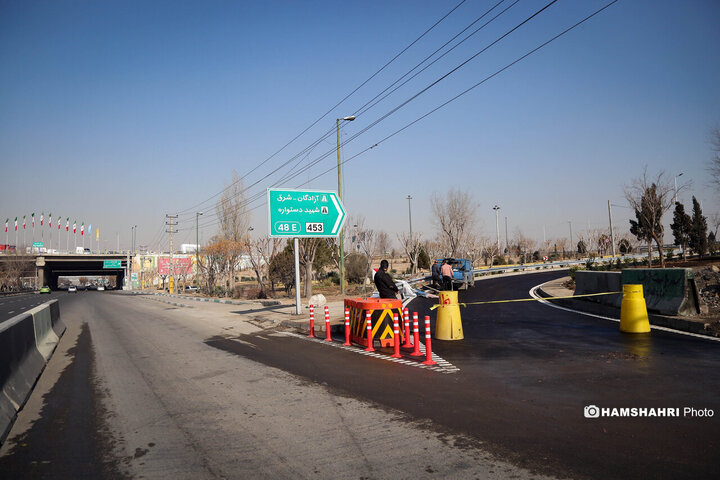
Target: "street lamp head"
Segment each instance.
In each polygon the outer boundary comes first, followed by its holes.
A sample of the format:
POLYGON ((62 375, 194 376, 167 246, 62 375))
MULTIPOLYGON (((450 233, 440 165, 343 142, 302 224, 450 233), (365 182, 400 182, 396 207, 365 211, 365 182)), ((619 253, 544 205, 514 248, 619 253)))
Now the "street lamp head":
POLYGON ((196 215, 203 215, 203 212, 196 212, 196 215))
POLYGON ((356 117, 354 116, 348 116, 341 119, 344 121, 354 121, 356 117))
POLYGON ((678 174, 677 177, 678 177, 682 176, 684 172, 682 172, 678 174))

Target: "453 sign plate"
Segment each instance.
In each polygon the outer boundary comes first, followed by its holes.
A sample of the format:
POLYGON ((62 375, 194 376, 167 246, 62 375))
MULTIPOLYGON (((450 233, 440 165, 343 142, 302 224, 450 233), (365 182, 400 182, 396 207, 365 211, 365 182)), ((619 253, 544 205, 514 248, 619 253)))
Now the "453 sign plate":
POLYGON ((273 189, 268 189, 268 231, 270 237, 337 237, 343 225, 345 218, 345 211, 336 192, 328 191, 273 189))

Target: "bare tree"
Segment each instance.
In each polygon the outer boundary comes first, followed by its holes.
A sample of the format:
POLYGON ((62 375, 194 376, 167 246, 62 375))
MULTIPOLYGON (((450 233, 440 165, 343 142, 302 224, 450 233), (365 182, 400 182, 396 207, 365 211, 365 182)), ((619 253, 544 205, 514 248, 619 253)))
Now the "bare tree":
POLYGON ((562 253, 562 258, 565 258, 568 243, 568 239, 564 237, 559 237, 561 238, 557 238, 554 242, 555 247, 560 249, 562 253))
POLYGON ((244 248, 248 253, 250 261, 251 267, 255 273, 261 296, 267 296, 266 288, 267 288, 266 282, 269 278, 269 267, 271 259, 278 253, 281 248, 284 240, 280 238, 260 237, 254 240, 248 235, 245 240, 244 248))
POLYGON ((436 192, 431 196, 431 205, 434 216, 434 220, 439 230, 439 235, 447 245, 450 256, 456 256, 461 245, 472 231, 476 222, 475 213, 478 207, 471 194, 451 188, 444 197, 436 192))
POLYGON ((324 239, 320 238, 301 238, 299 241, 299 261, 301 265, 303 265, 305 272, 305 279, 304 294, 306 298, 309 298, 312 294, 313 265, 319 244, 324 239))
POLYGON ((717 238, 718 233, 718 229, 720 229, 720 213, 715 213, 711 214, 708 219, 709 224, 707 225, 712 228, 713 235, 717 238))
POLYGON ((378 254, 385 255, 386 252, 390 252, 392 249, 392 242, 390 237, 387 232, 380 230, 382 231, 376 231, 376 240, 377 246, 376 244, 378 254))
POLYGON ((535 241, 530 238, 525 236, 518 227, 515 231, 511 247, 520 258, 522 263, 526 263, 528 254, 531 254, 535 247, 535 241))
POLYGON ((423 242, 423 248, 429 257, 431 262, 431 263, 435 260, 439 258, 444 255, 444 251, 442 245, 439 241, 433 240, 427 240, 423 242))
POLYGON ((672 179, 668 179, 664 171, 660 171, 656 176, 650 178, 646 166, 642 176, 633 180, 631 184, 625 187, 625 196, 631 207, 635 210, 636 220, 630 220, 631 226, 631 233, 639 239, 647 242, 649 266, 652 266, 652 242, 654 241, 658 250, 661 264, 661 268, 665 268, 665 261, 662 248, 664 233, 664 228, 662 222, 663 215, 672 208, 675 191, 672 179))
POLYGON ((251 216, 247 208, 247 200, 243 180, 238 176, 237 172, 233 171, 231 183, 226 187, 216 205, 216 212, 220 222, 221 238, 226 241, 221 244, 227 249, 224 255, 227 263, 231 291, 235 289, 235 273, 238 262, 243 253, 244 246, 247 242, 251 216))
POLYGON ((407 256, 411 264, 411 273, 413 274, 417 273, 417 262, 420 251, 422 234, 418 232, 413 234, 411 238, 408 232, 402 232, 397 234, 397 238, 400 243, 401 247, 407 256))

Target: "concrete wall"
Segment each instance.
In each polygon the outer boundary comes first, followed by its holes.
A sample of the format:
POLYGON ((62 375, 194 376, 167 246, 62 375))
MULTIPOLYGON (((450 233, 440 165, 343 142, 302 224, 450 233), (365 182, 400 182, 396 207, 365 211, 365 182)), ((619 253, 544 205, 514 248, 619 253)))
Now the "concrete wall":
MULTIPOLYGON (((620 272, 585 271, 580 270, 575 272, 575 276, 576 288, 574 294, 578 295, 611 292, 622 292, 622 280, 620 272)), ((587 297, 585 300, 620 308, 623 294, 606 295, 591 297, 587 297)))
POLYGON ((0 444, 4 441, 19 411, 25 403, 64 331, 65 327, 60 318, 59 306, 56 299, 44 304, 0 324, 0 444))
MULTIPOLYGON (((575 275, 576 286, 575 295, 618 291, 622 291, 622 285, 631 284, 643 284, 643 291, 648 311, 666 315, 687 315, 699 313, 699 297, 692 270, 683 268, 669 268, 667 269, 627 269, 617 272, 577 271, 575 275)), ((585 300, 620 308, 623 296, 619 295, 607 295, 585 298, 585 300)))

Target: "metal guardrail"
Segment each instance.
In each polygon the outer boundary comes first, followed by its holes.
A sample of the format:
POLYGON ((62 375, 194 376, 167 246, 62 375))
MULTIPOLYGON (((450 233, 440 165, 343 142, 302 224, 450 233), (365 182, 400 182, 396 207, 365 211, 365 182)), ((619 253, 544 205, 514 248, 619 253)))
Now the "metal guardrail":
MULTIPOLYGON (((585 265, 591 259, 586 257, 580 259, 549 262, 542 262, 522 264, 505 265, 496 267, 484 267, 471 270, 473 277, 482 276, 486 274, 514 272, 518 271, 523 272, 548 268, 563 268, 575 265, 585 265)), ((646 258, 647 254, 630 254, 622 256, 595 258, 595 263, 608 263, 617 261, 617 259, 639 259, 646 258)), ((421 277, 404 281, 412 285, 419 282, 432 280, 431 275, 421 277)))

